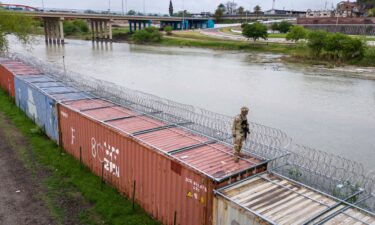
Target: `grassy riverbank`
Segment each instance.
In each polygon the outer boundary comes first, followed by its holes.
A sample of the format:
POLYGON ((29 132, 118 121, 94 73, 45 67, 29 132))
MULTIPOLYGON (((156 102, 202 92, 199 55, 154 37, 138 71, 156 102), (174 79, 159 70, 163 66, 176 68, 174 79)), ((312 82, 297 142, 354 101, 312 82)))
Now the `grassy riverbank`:
POLYGON ((9 139, 13 147, 21 160, 27 169, 32 171, 38 179, 41 179, 40 184, 47 191, 40 197, 48 207, 54 219, 59 224, 66 224, 65 218, 71 216, 77 217, 78 224, 135 225, 143 224, 146 225, 154 225, 159 224, 154 221, 139 207, 132 208, 132 202, 123 197, 114 189, 102 183, 100 179, 92 174, 89 170, 81 166, 79 162, 63 152, 55 143, 51 141, 40 132, 32 121, 26 117, 24 113, 17 108, 12 99, 8 97, 4 91, 0 88, 0 113, 4 115, 21 135, 22 140, 20 141, 15 137, 9 134, 9 139), (41 177, 38 171, 43 171, 41 177), (79 211, 73 211, 77 209, 78 207, 79 211))
POLYGON ((375 67, 375 47, 367 47, 364 59, 347 61, 343 62, 312 58, 307 47, 301 44, 280 43, 268 42, 258 42, 235 40, 225 40, 204 35, 196 31, 187 31, 185 32, 176 32, 171 36, 165 36, 161 42, 161 45, 168 46, 191 47, 206 48, 218 50, 231 50, 250 51, 285 54, 286 56, 282 58, 287 62, 294 63, 300 63, 312 65, 326 65, 327 67, 336 66, 349 65, 369 67, 375 67))

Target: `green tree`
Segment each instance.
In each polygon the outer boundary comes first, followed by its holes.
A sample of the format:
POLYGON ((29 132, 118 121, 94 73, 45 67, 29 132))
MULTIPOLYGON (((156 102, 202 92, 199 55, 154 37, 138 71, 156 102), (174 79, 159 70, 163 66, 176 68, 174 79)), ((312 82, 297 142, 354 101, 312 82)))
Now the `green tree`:
POLYGON ((361 40, 357 38, 353 38, 347 35, 339 33, 334 33, 336 34, 328 34, 324 40, 325 44, 324 46, 324 50, 329 57, 335 60, 343 59, 346 60, 355 59, 359 59, 363 58, 365 51, 366 47, 365 43, 361 40))
POLYGON ((371 17, 375 17, 375 8, 373 8, 368 11, 368 15, 371 17))
POLYGON ((364 57, 366 50, 366 43, 362 40, 358 38, 353 38, 349 37, 351 38, 342 41, 342 57, 345 59, 361 59, 364 57))
POLYGON ((226 7, 222 2, 220 5, 219 3, 218 9, 222 11, 223 15, 226 10, 226 7))
POLYGON ((262 13, 262 10, 260 6, 258 5, 257 4, 254 8, 254 13, 255 13, 257 17, 262 13))
POLYGON ((139 30, 134 33, 132 37, 133 41, 137 43, 153 43, 160 42, 162 39, 162 34, 154 27, 148 27, 142 30, 139 30))
POLYGON ((2 10, 0 8, 0 51, 5 51, 9 48, 9 44, 6 37, 11 34, 15 35, 19 41, 20 41, 24 44, 30 43, 31 39, 30 33, 31 35, 36 27, 34 22, 32 18, 19 13, 2 10))
POLYGON ((256 22, 252 24, 245 24, 242 32, 243 36, 244 36, 250 39, 251 37, 254 41, 254 42, 260 38, 264 39, 266 40, 268 36, 267 27, 264 25, 258 22, 256 22))
POLYGON ((169 15, 172 16, 173 16, 173 10, 174 12, 172 0, 170 0, 169 9, 169 15))
POLYGON ((164 27, 164 31, 165 31, 167 35, 172 35, 173 28, 171 27, 173 26, 166 26, 164 27))
POLYGON ((326 31, 315 31, 313 32, 309 32, 307 39, 308 40, 307 45, 309 48, 313 56, 318 57, 319 57, 325 45, 325 40, 328 34, 326 31))
POLYGON ((300 26, 293 26, 287 34, 286 38, 287 40, 291 40, 297 43, 299 40, 304 39, 307 37, 308 32, 304 27, 300 26))
POLYGON ((290 23, 286 21, 281 21, 283 22, 280 22, 278 26, 278 31, 279 29, 280 33, 285 33, 289 32, 290 29, 293 25, 290 23))
POLYGON ((136 15, 136 11, 132 10, 131 10, 126 14, 131 15, 136 15))
POLYGON ((240 6, 238 9, 238 14, 240 15, 244 15, 245 14, 245 10, 244 7, 240 6))
POLYGON ((217 9, 216 10, 214 14, 214 17, 217 22, 221 21, 223 16, 223 11, 219 8, 217 9))
POLYGON ((272 31, 279 31, 279 23, 275 22, 276 23, 272 23, 271 27, 272 31))

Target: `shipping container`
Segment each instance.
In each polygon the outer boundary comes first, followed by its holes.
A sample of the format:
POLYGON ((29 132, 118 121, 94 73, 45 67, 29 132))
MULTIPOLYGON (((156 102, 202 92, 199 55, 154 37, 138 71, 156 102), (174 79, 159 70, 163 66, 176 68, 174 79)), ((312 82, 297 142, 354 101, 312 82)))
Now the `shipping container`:
POLYGON ((375 223, 375 218, 358 209, 353 209, 347 208, 347 204, 341 200, 319 191, 311 188, 282 176, 268 172, 264 172, 253 176, 241 181, 215 191, 216 195, 214 206, 214 225, 255 225, 259 224, 288 225, 293 224, 297 225, 312 224, 366 224, 359 221, 364 219, 375 223), (324 221, 324 219, 332 216, 331 220, 324 221), (343 214, 337 213, 344 209, 343 214), (352 218, 357 216, 357 219, 352 218))
POLYGON ((47 136, 48 136, 58 144, 59 144, 58 126, 58 119, 56 106, 56 102, 63 100, 75 100, 79 99, 90 98, 87 94, 81 93, 71 87, 67 87, 62 83, 57 81, 51 77, 44 75, 37 75, 21 76, 18 75, 14 76, 15 98, 17 106, 29 116, 37 125, 43 129, 47 136), (72 90, 78 93, 76 96, 71 96, 72 90))
POLYGON ((5 60, 7 61, 2 61, 0 64, 0 87, 2 87, 10 96, 14 98, 15 97, 14 86, 14 76, 17 75, 37 75, 42 73, 36 69, 21 62, 13 60, 5 60))
POLYGON ((122 193, 130 197, 134 196, 139 205, 156 219, 167 225, 173 225, 175 220, 177 225, 211 225, 213 218, 213 190, 238 180, 243 179, 256 173, 266 170, 267 162, 249 156, 240 160, 238 164, 234 162, 232 153, 230 148, 219 142, 184 130, 175 125, 158 120, 149 115, 131 110, 100 99, 88 99, 90 100, 67 101, 58 105, 61 141, 64 149, 87 166, 97 175, 110 184, 114 186, 122 193))

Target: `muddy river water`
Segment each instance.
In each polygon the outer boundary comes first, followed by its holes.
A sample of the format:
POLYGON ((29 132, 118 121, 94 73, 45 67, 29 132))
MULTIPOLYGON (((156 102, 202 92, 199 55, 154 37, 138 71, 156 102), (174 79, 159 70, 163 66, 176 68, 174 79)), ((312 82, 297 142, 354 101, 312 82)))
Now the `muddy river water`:
POLYGON ((375 169, 375 80, 352 78, 350 73, 335 72, 298 66, 286 65, 275 60, 278 55, 228 52, 187 48, 171 48, 131 45, 124 43, 115 43, 111 45, 93 45, 91 41, 78 41, 68 40, 64 47, 46 46, 43 41, 37 42, 32 49, 25 49, 22 45, 12 42, 11 51, 31 54, 39 58, 63 66, 62 56, 65 55, 65 64, 68 69, 100 79, 110 81, 126 87, 143 91, 186 104, 202 107, 220 113, 234 116, 244 104, 251 108, 250 117, 252 121, 284 130, 295 142, 362 162, 369 169, 375 169))

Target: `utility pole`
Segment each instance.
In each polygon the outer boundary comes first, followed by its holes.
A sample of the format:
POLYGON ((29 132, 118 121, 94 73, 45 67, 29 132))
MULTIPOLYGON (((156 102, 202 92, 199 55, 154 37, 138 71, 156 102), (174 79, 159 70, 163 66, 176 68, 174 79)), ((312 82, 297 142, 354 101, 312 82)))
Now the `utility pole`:
POLYGON ((143 0, 143 14, 146 15, 146 11, 145 0, 143 0))
POLYGON ((182 0, 183 6, 183 19, 182 30, 184 30, 185 24, 185 6, 184 2, 186 1, 182 0))
POLYGON ((42 7, 43 11, 45 11, 44 0, 42 0, 42 7))
POLYGON ((124 17, 124 0, 122 0, 122 14, 124 17))
POLYGON ((111 0, 108 1, 109 6, 108 10, 108 14, 110 14, 111 8, 111 0))

